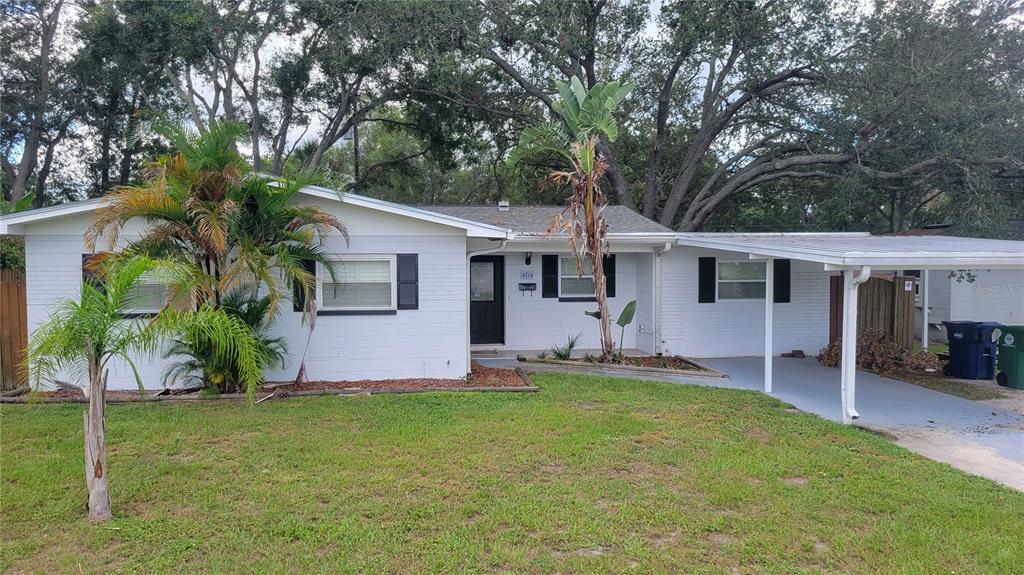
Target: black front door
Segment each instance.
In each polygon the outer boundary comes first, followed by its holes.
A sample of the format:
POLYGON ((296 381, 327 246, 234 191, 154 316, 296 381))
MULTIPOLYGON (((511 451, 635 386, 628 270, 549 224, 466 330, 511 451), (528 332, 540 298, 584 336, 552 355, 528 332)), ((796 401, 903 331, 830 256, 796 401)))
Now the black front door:
POLYGON ((504 256, 474 256, 470 262, 470 340, 472 344, 504 344, 504 256))

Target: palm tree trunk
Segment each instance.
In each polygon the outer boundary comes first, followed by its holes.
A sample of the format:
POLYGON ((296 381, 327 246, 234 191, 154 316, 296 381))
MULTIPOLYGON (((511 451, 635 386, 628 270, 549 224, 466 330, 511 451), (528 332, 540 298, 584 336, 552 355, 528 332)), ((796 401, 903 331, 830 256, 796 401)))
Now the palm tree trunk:
POLYGON ((601 350, 600 362, 610 361, 614 352, 614 342, 610 329, 610 316, 607 302, 606 279, 603 268, 603 253, 599 250, 591 251, 591 260, 601 331, 601 350))
POLYGON ((90 371, 90 381, 88 410, 84 415, 85 471, 88 494, 88 514, 90 519, 96 521, 105 521, 112 518, 108 484, 105 438, 105 379, 99 367, 92 367, 90 371))

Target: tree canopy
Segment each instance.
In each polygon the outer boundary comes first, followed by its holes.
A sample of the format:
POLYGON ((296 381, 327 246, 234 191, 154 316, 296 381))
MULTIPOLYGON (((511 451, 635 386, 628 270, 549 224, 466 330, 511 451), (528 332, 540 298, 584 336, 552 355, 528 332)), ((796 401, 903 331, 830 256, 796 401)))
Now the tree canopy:
POLYGON ((92 0, 13 0, 4 4, 0 44, 3 80, 0 152, 3 197, 11 201, 35 191, 37 205, 94 195, 141 181, 142 158, 165 152, 170 144, 150 127, 154 121, 186 121, 202 134, 218 121, 242 121, 247 131, 237 148, 262 174, 277 175, 300 168, 320 168, 339 188, 414 203, 553 202, 566 196, 535 185, 552 164, 541 157, 518 165, 508 162, 523 131, 557 117, 558 84, 576 75, 587 90, 603 82, 633 83, 636 87, 617 109, 618 138, 600 138, 596 148, 607 168, 606 195, 674 229, 862 229, 894 231, 930 223, 956 223, 966 234, 1001 235, 1008 217, 1024 217, 1024 5, 1018 0, 889 1, 773 0, 691 0, 373 1, 203 0, 151 3, 92 0))

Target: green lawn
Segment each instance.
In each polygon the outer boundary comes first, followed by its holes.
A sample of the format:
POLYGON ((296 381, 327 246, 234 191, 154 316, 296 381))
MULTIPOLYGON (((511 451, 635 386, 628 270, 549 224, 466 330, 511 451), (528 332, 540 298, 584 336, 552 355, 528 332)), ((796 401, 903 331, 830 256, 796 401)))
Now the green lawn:
POLYGON ((789 410, 779 402, 757 393, 579 376, 536 375, 540 394, 446 394, 291 398, 250 407, 236 402, 113 405, 109 409, 110 468, 115 520, 99 527, 84 520, 80 405, 17 405, 0 408, 1 567, 5 572, 74 573, 421 573, 490 572, 701 573, 1020 573, 1024 566, 1024 494, 914 455, 880 437, 789 410))

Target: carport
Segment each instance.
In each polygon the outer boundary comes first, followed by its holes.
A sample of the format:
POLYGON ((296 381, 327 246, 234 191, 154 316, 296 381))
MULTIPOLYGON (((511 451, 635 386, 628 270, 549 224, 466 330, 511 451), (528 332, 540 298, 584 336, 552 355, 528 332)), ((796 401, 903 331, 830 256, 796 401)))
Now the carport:
MULTIPOLYGON (((849 424, 860 416, 855 408, 856 390, 856 356, 858 287, 870 278, 872 270, 920 270, 925 283, 931 270, 1004 269, 1024 269, 1024 242, 1017 241, 931 236, 874 236, 864 233, 801 234, 797 233, 751 234, 683 233, 676 238, 679 245, 726 251, 746 255, 749 259, 765 261, 767 269, 765 306, 764 371, 763 391, 772 394, 773 372, 773 344, 772 339, 774 315, 773 264, 774 259, 800 260, 822 264, 824 272, 840 272, 843 277, 843 319, 840 399, 843 423, 849 424)), ((928 322, 927 303, 924 308, 924 324, 928 322)))

